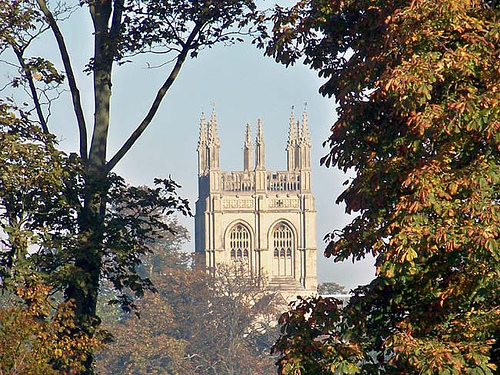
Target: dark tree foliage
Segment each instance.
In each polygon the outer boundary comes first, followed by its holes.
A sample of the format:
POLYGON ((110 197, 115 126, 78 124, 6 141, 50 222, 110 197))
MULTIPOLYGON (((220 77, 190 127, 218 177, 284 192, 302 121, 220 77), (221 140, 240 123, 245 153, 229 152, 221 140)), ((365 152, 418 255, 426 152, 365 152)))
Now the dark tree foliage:
MULTIPOLYGON (((78 216, 84 197, 84 185, 82 177, 82 166, 77 156, 73 154, 69 155, 57 150, 54 136, 42 133, 39 127, 17 117, 8 106, 4 105, 0 114, 0 157, 3 161, 0 167, 0 227, 5 235, 2 239, 1 266, 0 276, 4 287, 21 282, 32 273, 40 273, 47 283, 62 291, 79 278, 76 261, 81 239, 78 216)), ((107 183, 108 200, 109 204, 103 228, 103 240, 102 277, 112 282, 117 291, 127 289, 141 295, 150 282, 137 274, 136 269, 141 262, 141 257, 149 251, 149 243, 172 229, 166 218, 178 211, 188 213, 187 201, 178 197, 175 192, 177 185, 171 180, 155 180, 156 188, 127 186, 119 176, 110 174, 107 183)), ((128 306, 130 302, 124 293, 120 298, 124 299, 124 307, 128 306)))
POLYGON ((290 9, 275 8, 273 36, 265 51, 287 65, 301 57, 327 81, 319 90, 323 95, 334 96, 338 103, 338 118, 327 141, 330 151, 322 160, 323 164, 357 172, 337 201, 346 204, 346 211, 359 214, 346 227, 328 235, 325 255, 340 261, 350 258, 357 260, 370 253, 376 257, 377 276, 371 284, 357 289, 340 320, 327 300, 315 299, 305 302, 283 318, 283 336, 275 347, 281 354, 280 364, 283 374, 361 373, 366 374, 491 374, 498 370, 500 252, 499 248, 500 190, 500 74, 498 60, 500 45, 500 10, 495 2, 462 0, 456 1, 355 0, 339 1, 310 0, 300 2, 290 9), (315 346, 308 350, 304 340, 315 346))
MULTIPOLYGON (((64 303, 56 299, 50 301, 48 296, 66 293, 77 285, 88 293, 91 289, 86 274, 81 271, 81 259, 85 256, 78 214, 82 207, 85 187, 82 176, 82 165, 77 155, 69 155, 57 150, 54 136, 43 133, 39 127, 16 115, 13 108, 4 104, 0 108, 0 226, 2 234, 0 256, 0 277, 2 292, 10 291, 25 300, 26 305, 2 311, 5 321, 0 322, 1 334, 5 344, 10 340, 13 346, 7 353, 16 354, 12 362, 2 364, 14 371, 18 360, 25 366, 23 356, 31 356, 49 361, 25 373, 63 373, 58 352, 67 348, 63 360, 71 362, 72 372, 85 371, 85 362, 92 358, 92 353, 98 346, 91 333, 84 331, 75 323, 78 309, 73 298, 64 303), (39 335, 52 328, 51 324, 64 330, 65 337, 39 335), (18 336, 11 330, 18 320, 30 325, 18 336), (43 314, 32 312, 39 304, 43 305, 43 314), (33 347, 20 352, 15 349, 16 345, 33 347), (65 314, 54 322, 51 314, 65 314), (33 302, 39 291, 45 294, 33 302), (8 314, 14 314, 13 321, 7 319, 8 314)), ((170 180, 156 180, 157 188, 127 186, 119 176, 110 174, 107 183, 109 210, 105 217, 102 236, 101 280, 107 280, 114 289, 113 299, 128 311, 133 305, 133 296, 142 296, 145 290, 152 289, 152 284, 148 276, 138 273, 141 257, 150 252, 149 243, 172 230, 168 218, 173 212, 188 211, 187 202, 176 195, 177 184, 170 180)))

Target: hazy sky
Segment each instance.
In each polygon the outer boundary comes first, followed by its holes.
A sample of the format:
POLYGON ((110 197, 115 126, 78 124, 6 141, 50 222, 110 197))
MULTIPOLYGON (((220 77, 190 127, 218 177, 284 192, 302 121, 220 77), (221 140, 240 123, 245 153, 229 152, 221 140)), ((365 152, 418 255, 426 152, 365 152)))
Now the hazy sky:
MULTIPOLYGON (((295 117, 300 116, 306 103, 312 141, 313 191, 316 197, 317 221, 318 281, 336 281, 351 288, 368 282, 374 276, 373 259, 354 264, 347 262, 336 264, 323 257, 323 238, 330 230, 342 228, 351 218, 344 213, 344 207, 335 204, 335 200, 342 190, 342 183, 348 178, 340 171, 319 166, 319 160, 327 151, 322 145, 335 118, 334 100, 321 97, 317 92, 321 82, 314 72, 302 65, 286 68, 263 56, 263 52, 248 43, 227 47, 221 46, 201 51, 198 58, 186 62, 177 80, 163 102, 151 126, 115 170, 133 184, 152 184, 154 178, 171 175, 182 187, 181 194, 189 199, 193 210, 197 194, 197 157, 196 152, 199 123, 202 111, 209 115, 215 103, 221 147, 221 170, 241 170, 243 161, 242 149, 246 122, 251 124, 254 138, 257 118, 262 117, 266 152, 266 166, 268 170, 286 170, 285 149, 290 111, 295 106, 295 117)), ((156 92, 168 73, 169 66, 155 69, 148 68, 156 62, 145 55, 135 62, 115 68, 113 88, 109 156, 119 147, 145 114, 156 92)), ((81 72, 91 52, 92 36, 87 13, 79 10, 74 16, 74 21, 66 22, 63 29, 71 51, 76 71, 81 72)), ((53 109, 52 130, 61 135, 63 148, 75 149, 77 135, 72 112, 67 101, 53 109)), ((91 79, 82 73, 77 76, 88 116, 92 115, 91 79)), ((193 234, 194 219, 180 219, 193 234)), ((194 250, 194 241, 186 246, 186 250, 194 250)), ((43 48, 49 47, 48 40, 43 48)))

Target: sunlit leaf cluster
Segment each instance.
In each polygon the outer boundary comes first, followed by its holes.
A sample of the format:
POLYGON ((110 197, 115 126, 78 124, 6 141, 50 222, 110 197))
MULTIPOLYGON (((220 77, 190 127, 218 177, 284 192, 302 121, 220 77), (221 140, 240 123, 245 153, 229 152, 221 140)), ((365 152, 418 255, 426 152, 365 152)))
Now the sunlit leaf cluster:
POLYGON ((3 296, 0 311, 0 373, 7 375, 21 374, 26 375, 49 375, 76 374, 84 369, 84 362, 91 353, 102 346, 97 337, 91 337, 76 330, 72 301, 58 304, 50 295, 51 288, 32 279, 28 286, 17 288, 14 294, 9 298, 3 296))

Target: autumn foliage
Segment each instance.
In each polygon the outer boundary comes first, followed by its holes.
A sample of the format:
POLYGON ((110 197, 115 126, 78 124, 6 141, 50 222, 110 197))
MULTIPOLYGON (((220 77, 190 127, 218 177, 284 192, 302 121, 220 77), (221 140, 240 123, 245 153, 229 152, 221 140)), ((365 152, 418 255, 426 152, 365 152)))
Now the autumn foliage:
POLYGON ((71 301, 58 304, 48 296, 52 288, 34 281, 23 287, 18 287, 15 294, 12 298, 3 297, 0 313, 0 375, 43 375, 76 374, 83 370, 85 361, 92 352, 98 349, 101 345, 98 339, 98 335, 91 337, 78 331, 76 326, 72 303, 71 301))
POLYGON ((278 311, 274 295, 266 292, 249 276, 247 268, 221 266, 213 276, 193 265, 189 256, 178 251, 175 242, 182 240, 182 227, 177 226, 178 232, 158 242, 161 246, 156 245, 154 253, 143 261, 158 292, 147 293, 137 301, 139 315, 123 315, 119 318, 108 314, 100 314, 105 318, 103 326, 113 333, 114 339, 97 357, 97 371, 103 375, 126 374, 143 375, 160 375, 164 374, 187 375, 270 375, 275 373, 275 358, 270 356, 270 348, 278 336, 276 322, 278 311))
MULTIPOLYGON (((346 227, 328 235, 325 255, 339 261, 350 258, 357 260, 371 253, 376 257, 377 277, 369 286, 358 288, 340 320, 327 314, 317 319, 331 328, 324 336, 317 334, 309 337, 324 353, 292 350, 307 332, 316 332, 316 323, 292 314, 284 318, 284 334, 276 347, 281 353, 281 370, 287 374, 359 373, 368 374, 491 374, 498 370, 498 340, 500 336, 500 232, 500 131, 500 10, 496 2, 463 0, 417 1, 389 0, 372 1, 364 0, 330 1, 313 0, 300 2, 290 9, 276 8, 274 36, 266 51, 285 64, 293 63, 300 56, 327 81, 320 90, 323 95, 334 95, 338 103, 338 118, 326 143, 331 148, 321 163, 356 172, 337 202, 346 204, 346 212, 359 214, 346 227), (330 358, 319 369, 310 367, 313 356, 330 358), (286 327, 300 323, 304 330, 293 332, 286 327), (337 335, 330 349, 328 339, 337 335)), ((323 309, 326 302, 320 299, 307 302, 311 312, 323 309)))

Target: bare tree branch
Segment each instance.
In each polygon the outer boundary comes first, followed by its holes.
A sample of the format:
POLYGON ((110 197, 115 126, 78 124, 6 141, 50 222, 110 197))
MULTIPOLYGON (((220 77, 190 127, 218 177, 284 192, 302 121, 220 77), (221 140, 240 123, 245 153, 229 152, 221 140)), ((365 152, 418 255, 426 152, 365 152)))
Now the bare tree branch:
POLYGON ((75 113, 79 131, 80 156, 83 160, 87 160, 87 129, 85 121, 83 109, 81 105, 81 101, 80 94, 73 71, 70 58, 63 36, 53 15, 48 8, 45 0, 37 0, 40 8, 46 17, 53 32, 58 45, 64 67, 67 75, 75 113))
POLYGON ((122 21, 122 16, 124 8, 124 0, 115 0, 114 2, 114 6, 111 26, 110 31, 110 39, 113 40, 117 40, 118 37, 120 32, 120 29, 122 21))
POLYGON ((175 80, 186 58, 191 46, 191 44, 204 24, 198 24, 194 27, 181 52, 170 74, 162 86, 158 91, 156 96, 147 114, 140 124, 113 157, 109 161, 106 165, 106 171, 110 172, 123 157, 127 153, 137 140, 150 124, 158 109, 164 97, 175 80))
POLYGON ((28 82, 32 98, 40 124, 44 133, 47 134, 49 133, 48 125, 44 116, 40 101, 38 96, 37 89, 34 82, 32 73, 26 65, 23 54, 24 51, 17 47, 18 46, 13 45, 13 50, 18 60, 24 75, 28 82))

